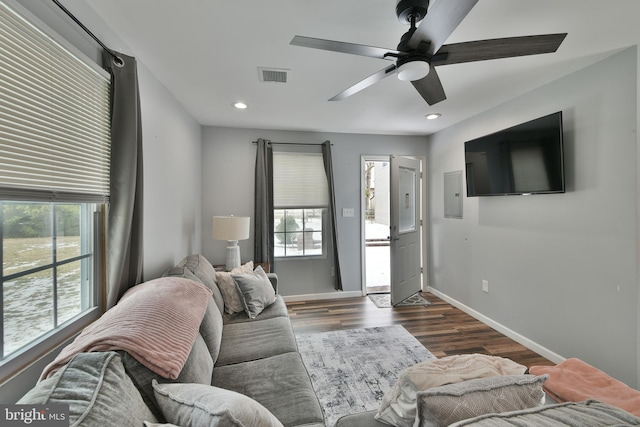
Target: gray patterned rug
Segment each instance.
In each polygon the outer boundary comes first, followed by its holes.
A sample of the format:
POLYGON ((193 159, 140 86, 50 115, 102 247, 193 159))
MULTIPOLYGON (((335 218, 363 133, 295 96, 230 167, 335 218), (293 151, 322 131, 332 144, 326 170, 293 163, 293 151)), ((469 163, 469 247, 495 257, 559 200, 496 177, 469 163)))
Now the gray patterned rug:
POLYGON ((404 369, 424 360, 435 357, 414 337, 400 325, 328 332, 296 334, 299 349, 315 390, 325 414, 326 427, 333 427, 338 419, 344 415, 377 409, 384 394, 395 384, 398 374, 404 369))
MULTIPOLYGON (((379 308, 391 308, 390 294, 386 293, 381 294, 369 294, 368 296, 375 305, 379 308)), ((418 293, 417 293, 399 303, 397 306, 427 306, 431 304, 431 303, 418 293)))

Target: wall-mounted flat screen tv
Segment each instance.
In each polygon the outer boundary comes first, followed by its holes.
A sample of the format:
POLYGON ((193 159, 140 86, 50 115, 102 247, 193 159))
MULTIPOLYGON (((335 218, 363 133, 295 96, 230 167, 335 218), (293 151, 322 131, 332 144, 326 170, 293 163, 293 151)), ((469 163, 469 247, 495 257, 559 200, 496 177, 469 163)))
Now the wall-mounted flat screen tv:
POLYGON ((482 196, 560 193, 565 192, 563 149, 563 137, 562 112, 557 112, 498 132, 465 142, 465 153, 467 192, 468 197, 482 196))

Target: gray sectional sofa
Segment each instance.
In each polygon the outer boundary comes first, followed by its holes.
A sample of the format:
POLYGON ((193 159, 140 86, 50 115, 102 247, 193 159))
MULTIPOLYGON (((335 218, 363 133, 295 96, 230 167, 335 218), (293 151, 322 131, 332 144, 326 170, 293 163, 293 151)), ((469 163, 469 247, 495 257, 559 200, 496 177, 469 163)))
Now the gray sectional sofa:
POLYGON ((253 319, 245 313, 225 314, 223 297, 216 283, 216 271, 205 258, 199 255, 191 255, 166 272, 166 276, 187 278, 201 283, 211 290, 212 294, 193 347, 179 376, 173 380, 162 377, 145 366, 125 351, 91 352, 80 353, 52 376, 40 382, 18 402, 26 404, 43 404, 66 403, 70 405, 70 426, 150 426, 165 423, 182 426, 197 425, 308 426, 324 426, 323 413, 298 350, 292 327, 284 301, 277 293, 277 275, 268 275, 275 292, 275 301, 267 306, 253 319))

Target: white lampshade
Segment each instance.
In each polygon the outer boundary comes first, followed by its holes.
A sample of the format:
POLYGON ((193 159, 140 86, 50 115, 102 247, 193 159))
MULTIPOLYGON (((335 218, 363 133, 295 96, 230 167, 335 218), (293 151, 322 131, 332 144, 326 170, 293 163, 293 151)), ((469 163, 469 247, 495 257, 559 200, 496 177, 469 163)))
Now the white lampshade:
POLYGON ((213 216, 213 239, 232 241, 248 239, 250 234, 250 217, 222 216, 213 216))
POLYGON ((397 76, 399 80, 406 81, 414 81, 419 80, 423 78, 428 75, 430 67, 428 63, 424 61, 420 60, 415 60, 407 62, 401 64, 397 71, 397 76))

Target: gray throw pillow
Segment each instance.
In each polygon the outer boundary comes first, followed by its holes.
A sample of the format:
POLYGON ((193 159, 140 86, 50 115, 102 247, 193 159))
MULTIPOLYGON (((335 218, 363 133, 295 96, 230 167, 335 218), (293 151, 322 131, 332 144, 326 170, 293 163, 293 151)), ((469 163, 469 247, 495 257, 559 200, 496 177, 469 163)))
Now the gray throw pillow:
POLYGON ((490 413, 498 413, 526 409, 542 405, 544 398, 542 385, 549 376, 517 375, 511 375, 468 380, 458 383, 441 386, 422 391, 417 393, 418 415, 420 422, 420 427, 446 426, 459 421, 490 413))
POLYGON ((624 410, 596 400, 588 400, 580 403, 571 402, 544 406, 511 412, 483 415, 456 423, 450 427, 472 426, 477 427, 493 427, 498 425, 502 427, 539 426, 589 427, 596 426, 640 426, 640 418, 624 410))
POLYGON ((250 318, 254 319, 267 307, 276 301, 275 291, 267 275, 260 265, 253 272, 248 274, 232 275, 238 289, 244 309, 250 318))
POLYGON ((154 381, 153 386, 157 401, 167 421, 182 427, 218 426, 223 427, 229 426, 244 427, 282 427, 282 423, 262 405, 249 397, 233 391, 211 386, 196 384, 160 384, 154 381))
POLYGON ((145 404, 140 394, 126 373, 119 355, 114 352, 91 352, 77 354, 71 361, 54 375, 38 383, 33 389, 20 399, 17 403, 43 405, 57 403, 69 403, 69 425, 75 427, 100 427, 114 425, 125 427, 140 427, 144 421, 157 422, 156 418, 145 404))

